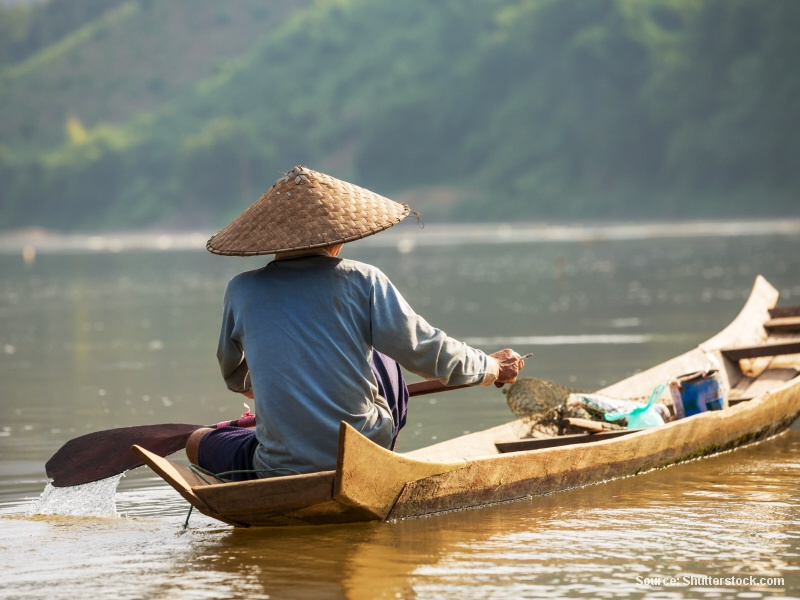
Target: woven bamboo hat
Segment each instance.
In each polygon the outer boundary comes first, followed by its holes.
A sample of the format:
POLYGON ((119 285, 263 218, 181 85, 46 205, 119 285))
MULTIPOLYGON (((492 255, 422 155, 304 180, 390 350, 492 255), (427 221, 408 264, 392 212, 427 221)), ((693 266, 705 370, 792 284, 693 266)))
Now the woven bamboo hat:
POLYGON ((410 213, 408 205, 395 202, 365 189, 301 166, 296 166, 281 178, 252 205, 229 225, 211 238, 206 246, 210 252, 221 255, 250 256, 319 248, 363 238, 384 230, 403 220, 410 213))

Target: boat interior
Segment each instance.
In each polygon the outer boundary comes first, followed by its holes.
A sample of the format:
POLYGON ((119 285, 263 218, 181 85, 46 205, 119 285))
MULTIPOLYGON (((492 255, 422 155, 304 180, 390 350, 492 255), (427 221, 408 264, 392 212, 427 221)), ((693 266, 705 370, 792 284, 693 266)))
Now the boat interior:
MULTIPOLYGON (((720 333, 691 351, 596 392, 613 398, 638 399, 647 398, 657 385, 683 374, 706 370, 713 364, 719 367, 727 408, 749 401, 778 388, 797 377, 800 372, 800 306, 774 307, 778 300, 778 292, 760 276, 745 306, 733 322, 720 333)), ((591 432, 557 436, 547 436, 537 433, 531 434, 530 429, 524 422, 517 420, 497 427, 463 436, 408 453, 416 459, 435 460, 456 456, 468 459, 503 453, 596 442, 629 434, 637 430, 591 432)))

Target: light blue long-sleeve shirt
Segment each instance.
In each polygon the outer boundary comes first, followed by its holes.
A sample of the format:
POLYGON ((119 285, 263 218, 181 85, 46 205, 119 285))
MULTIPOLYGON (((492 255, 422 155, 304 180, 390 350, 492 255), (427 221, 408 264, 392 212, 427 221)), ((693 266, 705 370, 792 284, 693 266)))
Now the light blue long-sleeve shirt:
MULTIPOLYGON (((223 320, 217 355, 227 387, 235 392, 254 391, 258 445, 254 458, 255 469, 288 469, 301 473, 335 469, 340 421, 345 421, 376 443, 388 448, 392 442, 393 424, 387 401, 378 394, 377 384, 369 363, 373 347, 425 379, 439 379, 450 385, 480 383, 491 368, 486 354, 446 335, 416 314, 385 275, 375 267, 347 259, 318 255, 272 262, 260 269, 239 274, 229 282, 225 293, 223 320)), ((284 475, 289 471, 261 474, 261 476, 284 475)))

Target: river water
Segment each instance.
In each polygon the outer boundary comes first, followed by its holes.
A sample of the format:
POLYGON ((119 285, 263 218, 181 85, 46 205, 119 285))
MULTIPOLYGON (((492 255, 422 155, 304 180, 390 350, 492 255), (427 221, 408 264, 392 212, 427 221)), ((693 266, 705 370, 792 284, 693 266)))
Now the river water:
MULTIPOLYGON (((47 483, 43 464, 66 440, 91 431, 131 425, 174 422, 201 423, 235 418, 243 411, 241 397, 225 391, 214 356, 225 282, 238 271, 260 266, 265 260, 216 257, 187 245, 164 243, 163 235, 153 244, 104 243, 102 238, 51 245, 32 243, 22 259, 23 244, 0 247, 0 504, 0 598, 116 597, 121 598, 729 598, 800 597, 800 427, 752 447, 638 476, 544 497, 400 522, 285 529, 235 530, 194 513, 182 534, 188 504, 144 467, 97 492, 86 517, 31 512, 68 512, 59 500, 46 511, 37 502, 47 483)), ((663 236, 656 229, 571 229, 516 235, 514 227, 398 229, 345 247, 345 257, 371 262, 386 272, 417 311, 455 337, 489 351, 508 346, 534 354, 522 373, 594 390, 693 347, 726 325, 742 307, 756 274, 762 274, 782 292, 782 304, 800 304, 800 228, 776 224, 751 235, 753 228, 678 227, 663 236)), ((512 420, 502 394, 492 386, 413 399, 398 450, 405 451, 512 420)))

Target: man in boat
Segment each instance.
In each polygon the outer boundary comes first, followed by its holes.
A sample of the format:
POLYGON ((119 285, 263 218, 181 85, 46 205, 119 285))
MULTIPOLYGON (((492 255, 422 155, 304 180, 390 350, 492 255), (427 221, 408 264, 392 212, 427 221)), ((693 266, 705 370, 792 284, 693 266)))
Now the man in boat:
POLYGON ((427 379, 439 379, 447 385, 513 383, 523 363, 518 353, 508 348, 490 355, 451 338, 416 314, 386 276, 373 266, 338 257, 344 243, 383 231, 407 217, 409 208, 367 190, 300 166, 293 168, 231 224, 209 240, 206 248, 214 254, 241 256, 275 254, 275 260, 260 269, 239 274, 227 284, 217 356, 228 388, 255 400, 256 430, 232 427, 197 430, 186 444, 190 461, 209 471, 236 480, 332 470, 336 466, 339 425, 343 420, 380 446, 392 449, 405 419, 408 394, 399 365, 427 379))

